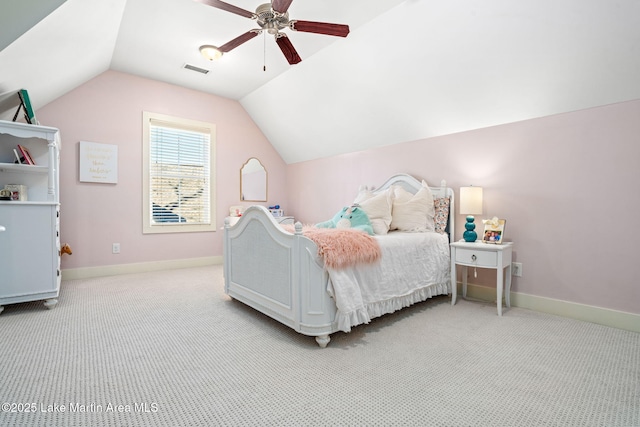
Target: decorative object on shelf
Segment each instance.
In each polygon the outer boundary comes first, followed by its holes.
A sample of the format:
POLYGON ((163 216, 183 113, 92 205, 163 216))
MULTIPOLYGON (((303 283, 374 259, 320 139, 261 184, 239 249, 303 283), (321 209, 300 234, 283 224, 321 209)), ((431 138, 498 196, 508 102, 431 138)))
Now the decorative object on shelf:
POLYGON ((16 164, 21 164, 25 163, 25 159, 19 154, 18 153, 17 149, 13 149, 14 155, 16 159, 14 162, 16 164))
POLYGON ((23 185, 13 184, 8 184, 3 188, 11 192, 11 200, 22 201, 28 201, 28 193, 27 186, 23 185))
POLYGON ((12 199, 12 195, 11 191, 6 189, 2 189, 1 191, 0 189, 0 200, 3 200, 7 201, 12 199))
POLYGON ((506 221, 505 219, 501 219, 494 217, 491 219, 483 220, 484 227, 484 231, 482 241, 485 243, 498 244, 502 244, 504 237, 504 232, 506 221))
POLYGON ((29 95, 27 89, 19 89, 21 90, 7 92, 0 94, 0 119, 5 120, 12 118, 13 123, 18 119, 20 111, 23 111, 23 116, 26 123, 37 125, 38 122, 31 104, 29 95), (15 113, 13 112, 15 108, 15 113))
POLYGON ((23 146, 18 144, 17 148, 21 156, 21 159, 20 159, 23 164, 34 165, 36 164, 31 154, 27 148, 23 146))
POLYGON ((460 214, 468 215, 466 217, 465 232, 463 233, 463 237, 466 242, 475 242, 477 239, 477 234, 475 230, 474 215, 482 214, 483 192, 482 187, 467 186, 469 187, 460 187, 460 214))

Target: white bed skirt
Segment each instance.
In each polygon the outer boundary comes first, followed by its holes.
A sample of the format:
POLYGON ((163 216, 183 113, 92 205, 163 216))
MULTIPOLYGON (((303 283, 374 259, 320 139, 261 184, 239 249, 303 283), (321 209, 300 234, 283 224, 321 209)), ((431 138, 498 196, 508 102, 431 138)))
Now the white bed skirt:
POLYGON ((363 264, 340 270, 328 269, 330 279, 327 291, 335 300, 337 308, 336 321, 339 330, 349 332, 353 326, 369 322, 373 318, 399 310, 403 308, 438 295, 447 295, 450 291, 450 260, 448 236, 433 232, 416 233, 392 232, 386 235, 376 237, 382 250, 381 260, 374 264, 363 264))
POLYGON ((380 316, 394 312, 439 295, 446 295, 450 293, 449 288, 449 282, 442 284, 438 284, 430 285, 415 291, 409 295, 392 298, 393 299, 367 304, 364 308, 355 310, 349 313, 344 313, 339 311, 336 315, 336 320, 338 329, 345 332, 350 332, 352 327, 361 324, 368 324, 370 320, 380 316))

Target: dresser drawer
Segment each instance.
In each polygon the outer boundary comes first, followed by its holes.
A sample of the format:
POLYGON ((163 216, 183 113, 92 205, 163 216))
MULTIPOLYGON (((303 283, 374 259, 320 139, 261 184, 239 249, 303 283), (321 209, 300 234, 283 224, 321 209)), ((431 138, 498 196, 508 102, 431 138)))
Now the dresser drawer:
POLYGON ((495 251, 486 251, 470 249, 461 249, 456 249, 455 262, 461 264, 471 265, 481 267, 488 267, 497 268, 497 260, 498 256, 495 251))

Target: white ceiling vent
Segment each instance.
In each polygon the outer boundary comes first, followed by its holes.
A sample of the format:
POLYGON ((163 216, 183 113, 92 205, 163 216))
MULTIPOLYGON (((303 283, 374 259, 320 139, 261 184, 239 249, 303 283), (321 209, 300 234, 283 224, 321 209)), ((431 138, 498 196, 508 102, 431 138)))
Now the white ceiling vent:
POLYGON ((183 68, 194 71, 204 74, 208 74, 210 70, 205 69, 189 64, 184 64, 183 68))

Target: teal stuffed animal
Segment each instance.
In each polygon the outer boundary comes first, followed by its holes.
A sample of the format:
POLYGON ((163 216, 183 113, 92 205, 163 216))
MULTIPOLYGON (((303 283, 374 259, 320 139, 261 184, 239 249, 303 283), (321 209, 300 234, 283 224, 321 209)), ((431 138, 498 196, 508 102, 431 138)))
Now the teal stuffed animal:
POLYGON ((345 207, 340 211, 330 220, 316 224, 316 227, 323 228, 350 228, 363 230, 370 235, 374 235, 372 226, 367 214, 358 205, 354 205, 349 207, 345 207))

